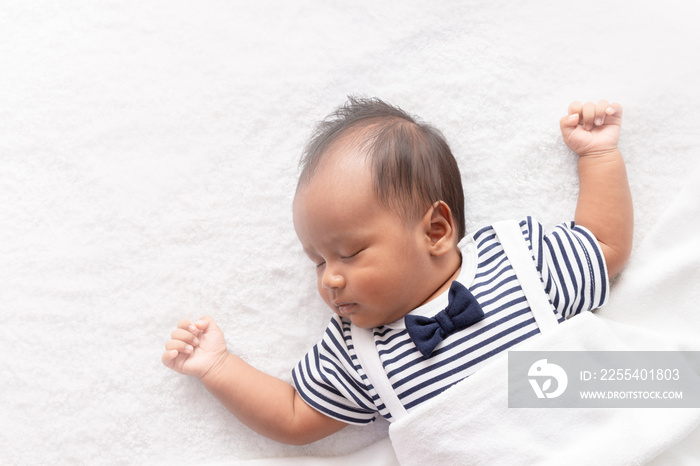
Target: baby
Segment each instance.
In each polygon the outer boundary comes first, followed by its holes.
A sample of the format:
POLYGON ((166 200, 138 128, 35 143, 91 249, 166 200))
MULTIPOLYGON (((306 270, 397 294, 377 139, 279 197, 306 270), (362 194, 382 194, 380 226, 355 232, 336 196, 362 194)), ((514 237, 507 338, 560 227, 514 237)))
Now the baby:
MULTIPOLYGON (((350 424, 367 424, 379 414, 393 422, 397 415, 388 398, 397 397, 400 410, 409 411, 475 372, 497 354, 541 332, 513 264, 492 225, 466 235, 462 183, 457 163, 440 131, 377 99, 352 99, 321 124, 306 149, 293 206, 294 228, 307 256, 315 263, 319 295, 335 313, 323 337, 293 370, 293 385, 260 372, 229 352, 222 332, 210 316, 195 322, 181 320, 167 343, 161 361, 172 370, 195 377, 240 420, 259 433, 285 443, 304 444, 323 438, 350 424), (370 346, 388 384, 369 376, 366 362, 359 354, 358 329, 369 329, 370 346)), ((547 232, 529 216, 515 226, 528 248, 524 248, 555 323, 605 304, 609 292, 608 277, 617 274, 628 260, 632 244, 633 211, 624 162, 617 148, 622 112, 620 104, 601 101, 594 103, 572 103, 560 123, 564 142, 577 154, 580 189, 574 222, 562 224, 547 232)))

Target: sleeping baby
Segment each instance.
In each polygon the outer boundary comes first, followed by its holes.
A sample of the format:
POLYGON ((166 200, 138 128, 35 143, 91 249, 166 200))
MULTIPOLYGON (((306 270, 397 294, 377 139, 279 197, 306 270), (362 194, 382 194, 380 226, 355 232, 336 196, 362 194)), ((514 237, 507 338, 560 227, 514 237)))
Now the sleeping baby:
POLYGON ((573 316, 605 304, 609 293, 609 277, 618 273, 628 260, 632 244, 633 210, 624 161, 617 147, 623 110, 617 102, 573 103, 559 123, 564 141, 578 156, 579 194, 574 219, 547 231, 531 217, 487 226, 469 234, 465 230, 464 199, 459 168, 442 134, 431 126, 378 99, 352 98, 322 122, 306 148, 293 206, 294 226, 302 247, 315 266, 319 294, 334 314, 322 338, 292 370, 293 385, 259 371, 228 351, 224 335, 211 317, 180 321, 165 346, 162 363, 176 371, 196 378, 240 420, 261 434, 288 444, 306 444, 329 435, 349 424, 367 424, 380 415, 392 422, 475 372, 510 348, 573 316))

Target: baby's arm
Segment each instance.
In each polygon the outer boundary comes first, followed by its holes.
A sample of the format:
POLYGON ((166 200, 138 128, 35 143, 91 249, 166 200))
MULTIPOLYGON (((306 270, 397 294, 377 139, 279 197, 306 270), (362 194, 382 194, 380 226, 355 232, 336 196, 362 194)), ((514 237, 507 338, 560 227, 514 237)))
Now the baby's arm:
POLYGON ((587 228, 596 236, 605 257, 609 275, 613 276, 620 272, 629 258, 631 252, 633 232, 633 205, 623 158, 617 147, 621 125, 622 107, 616 103, 609 104, 604 99, 596 103, 589 102, 585 104, 575 102, 569 106, 568 115, 562 118, 560 124, 565 143, 578 155, 579 193, 574 222, 587 228))
POLYGON ((272 439, 288 444, 306 444, 327 436, 343 428, 346 424, 326 416, 307 405, 290 384, 257 370, 233 354, 228 353, 223 334, 212 318, 206 317, 194 324, 187 320, 181 321, 166 345, 166 350, 162 357, 163 364, 177 372, 198 377, 204 386, 232 413, 250 428, 272 439))

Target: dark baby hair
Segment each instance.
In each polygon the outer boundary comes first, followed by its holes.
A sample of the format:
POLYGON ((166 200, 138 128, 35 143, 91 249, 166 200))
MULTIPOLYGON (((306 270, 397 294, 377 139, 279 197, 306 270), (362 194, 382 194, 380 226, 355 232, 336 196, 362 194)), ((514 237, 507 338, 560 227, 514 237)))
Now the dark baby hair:
POLYGON ((459 239, 465 236, 464 198, 460 172, 456 161, 442 133, 426 123, 420 121, 400 109, 375 98, 361 98, 349 96, 347 103, 337 109, 317 126, 315 132, 305 148, 301 161, 301 172, 297 189, 310 181, 324 157, 336 142, 347 137, 358 138, 358 145, 367 152, 368 161, 371 165, 375 196, 380 204, 395 211, 407 221, 414 221, 420 218, 431 205, 438 201, 444 201, 450 208, 459 239))

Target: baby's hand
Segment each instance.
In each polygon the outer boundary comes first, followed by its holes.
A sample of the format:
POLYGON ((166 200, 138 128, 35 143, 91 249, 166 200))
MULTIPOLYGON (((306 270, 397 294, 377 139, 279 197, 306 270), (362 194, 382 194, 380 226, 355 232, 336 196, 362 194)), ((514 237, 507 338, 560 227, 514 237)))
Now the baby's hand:
POLYGON ((166 350, 162 356, 162 361, 165 366, 180 373, 197 377, 201 379, 207 373, 228 354, 224 335, 211 317, 205 317, 194 323, 184 319, 179 322, 176 330, 172 332, 171 339, 165 343, 166 350))
POLYGON ((580 156, 600 154, 616 150, 620 132, 622 112, 622 106, 617 103, 608 104, 607 100, 600 100, 597 104, 592 102, 584 104, 577 102, 572 103, 569 107, 567 116, 563 117, 560 122, 561 130, 564 141, 570 149, 580 156))

